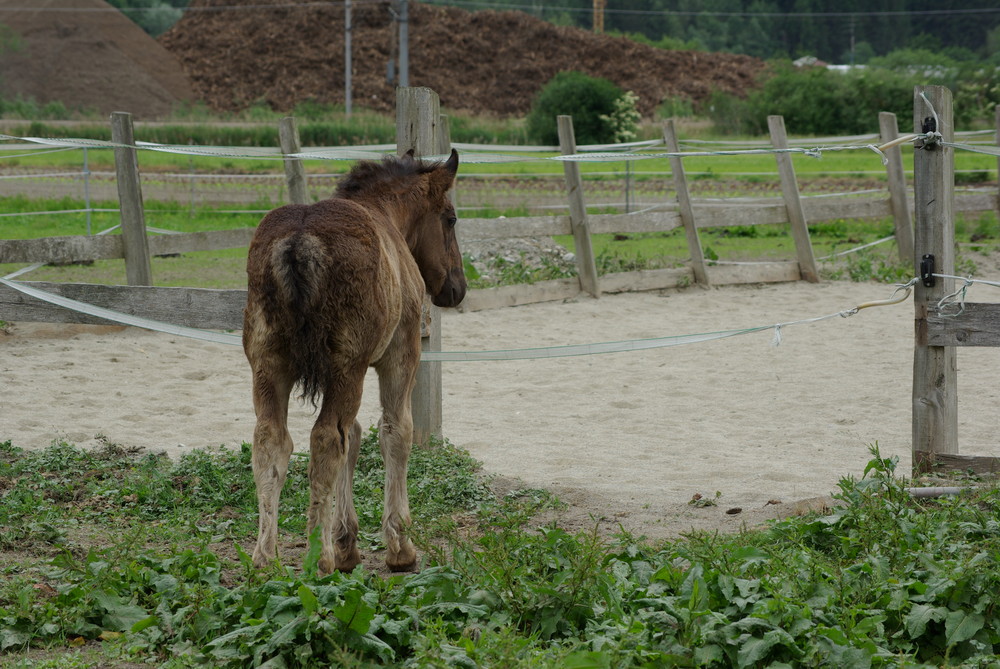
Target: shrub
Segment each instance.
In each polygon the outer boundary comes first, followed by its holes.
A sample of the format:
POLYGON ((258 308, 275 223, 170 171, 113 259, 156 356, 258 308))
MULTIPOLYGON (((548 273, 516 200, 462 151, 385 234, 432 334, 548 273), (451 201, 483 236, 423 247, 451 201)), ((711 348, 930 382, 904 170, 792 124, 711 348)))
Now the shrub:
POLYGON ((592 77, 577 71, 564 71, 553 77, 537 95, 527 118, 528 137, 540 144, 559 144, 556 117, 560 115, 569 115, 573 117, 574 133, 578 144, 609 143, 615 141, 616 129, 610 120, 616 113, 616 102, 623 97, 623 91, 609 80, 592 77))

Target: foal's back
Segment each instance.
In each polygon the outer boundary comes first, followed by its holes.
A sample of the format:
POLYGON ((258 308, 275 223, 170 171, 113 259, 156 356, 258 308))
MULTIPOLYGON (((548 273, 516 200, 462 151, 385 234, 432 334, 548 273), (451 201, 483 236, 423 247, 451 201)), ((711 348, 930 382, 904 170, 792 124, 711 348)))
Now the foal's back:
POLYGON ((304 395, 315 400, 338 369, 372 364, 385 349, 400 318, 404 288, 417 273, 398 232, 360 204, 337 197, 310 205, 290 205, 273 210, 261 222, 252 241, 248 256, 248 302, 245 314, 244 341, 248 356, 272 354, 287 361, 288 371, 302 382, 304 395))

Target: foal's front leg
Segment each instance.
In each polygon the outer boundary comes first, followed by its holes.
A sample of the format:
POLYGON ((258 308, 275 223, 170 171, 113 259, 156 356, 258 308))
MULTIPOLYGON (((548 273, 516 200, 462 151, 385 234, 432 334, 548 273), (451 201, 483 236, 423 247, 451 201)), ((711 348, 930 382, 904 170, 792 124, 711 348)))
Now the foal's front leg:
POLYGON ((412 571, 416 566, 417 558, 416 549, 407 534, 411 524, 407 484, 407 471, 413 436, 413 425, 410 400, 416 373, 415 364, 411 365, 397 364, 381 364, 377 367, 383 413, 379 428, 380 449, 385 465, 385 495, 382 526, 382 531, 387 548, 386 565, 391 571, 412 571))

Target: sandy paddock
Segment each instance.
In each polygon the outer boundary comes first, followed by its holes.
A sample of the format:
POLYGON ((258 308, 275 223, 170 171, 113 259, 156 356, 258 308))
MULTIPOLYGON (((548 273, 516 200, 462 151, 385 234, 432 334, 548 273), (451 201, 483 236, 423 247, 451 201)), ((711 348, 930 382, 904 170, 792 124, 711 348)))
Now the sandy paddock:
MULTIPOLYGON (((843 475, 860 476, 869 457, 868 445, 877 441, 884 455, 899 455, 902 473, 910 467, 913 305, 909 300, 900 305, 862 310, 856 316, 782 328, 781 345, 773 346, 774 330, 699 344, 628 353, 524 361, 443 363, 445 436, 483 462, 485 472, 556 492, 571 508, 566 518, 582 526, 597 517, 651 537, 669 536, 692 527, 733 529, 791 507, 793 502, 829 494, 843 475), (711 497, 722 492, 718 507, 694 508, 687 503, 695 493, 711 497)), ((253 435, 248 368, 241 349, 128 328, 22 323, 0 337, 0 439, 25 448, 42 448, 59 438, 87 447, 101 434, 115 442, 176 455, 190 449, 238 445, 253 435)), ((826 282, 818 285, 799 283, 604 296, 475 313, 447 312, 443 319, 443 350, 491 350, 637 339, 717 331, 799 320, 839 312, 863 302, 888 298, 892 287, 870 283, 826 282)), ((962 453, 1000 456, 997 440, 1000 348, 959 350, 959 433, 962 453)), ((294 405, 291 430, 298 449, 307 447, 312 408, 294 405)), ((375 375, 370 373, 360 418, 365 427, 378 421, 375 375)), ((980 287, 969 295, 971 301, 1000 301, 993 288, 980 287)))

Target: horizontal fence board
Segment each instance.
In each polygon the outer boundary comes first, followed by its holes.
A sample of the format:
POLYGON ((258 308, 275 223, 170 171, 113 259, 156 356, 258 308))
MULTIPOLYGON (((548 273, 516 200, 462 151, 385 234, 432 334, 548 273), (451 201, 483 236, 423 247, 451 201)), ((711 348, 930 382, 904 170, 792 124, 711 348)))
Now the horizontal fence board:
POLYGON ((892 216, 891 201, 887 196, 872 197, 856 196, 851 197, 840 196, 827 198, 803 198, 803 209, 808 223, 812 223, 842 219, 880 219, 892 216))
POLYGON ((248 247, 256 228, 240 228, 236 229, 208 231, 178 234, 156 235, 149 236, 148 241, 151 255, 157 255, 248 247))
POLYGON ((957 211, 972 212, 1000 210, 1000 203, 996 194, 986 193, 956 193, 954 199, 954 209, 957 211))
POLYGON ((693 204, 694 219, 697 227, 702 228, 734 226, 745 226, 780 223, 788 223, 787 210, 781 201, 770 203, 751 202, 715 203, 701 203, 696 200, 693 204))
POLYGON ((460 244, 465 241, 548 236, 572 234, 569 216, 552 216, 497 218, 461 218, 456 228, 460 244))
POLYGON ((918 323, 917 333, 926 332, 926 341, 919 343, 931 346, 1000 346, 1000 304, 990 303, 965 303, 962 311, 958 314, 959 304, 950 304, 942 314, 937 305, 932 303, 928 307, 928 312, 925 324, 918 323))
POLYGON ((604 275, 600 277, 602 292, 612 293, 633 292, 667 289, 690 285, 694 282, 692 268, 679 268, 648 270, 640 270, 604 275))
POLYGON ((588 225, 591 233, 626 233, 659 232, 669 231, 681 226, 680 216, 674 203, 675 210, 656 211, 644 212, 640 214, 605 214, 588 216, 588 225))
MULTIPOLYGON (((246 303, 246 291, 171 287, 124 286, 38 282, 24 282, 27 286, 86 303, 131 315, 194 328, 220 330, 234 330, 242 328, 243 309, 246 303)), ((110 321, 60 307, 24 294, 0 283, 0 320, 90 324, 109 324, 110 321)))
POLYGON ((477 311, 530 304, 542 302, 564 300, 574 298, 581 294, 581 289, 577 278, 544 281, 529 285, 523 284, 483 289, 470 290, 459 308, 462 311, 477 311))
MULTIPOLYGON (((54 264, 123 258, 124 254, 121 235, 95 235, 91 236, 66 236, 21 240, 0 240, 0 263, 43 263, 54 264)), ((148 244, 152 255, 247 247, 256 228, 240 228, 236 229, 148 236, 148 244)))
POLYGON ((124 254, 121 235, 102 235, 100 236, 64 236, 18 240, 0 240, 0 263, 51 263, 55 264, 106 259, 123 258, 124 254))
POLYGON ((941 473, 958 471, 980 475, 1000 475, 1000 458, 989 456, 980 456, 940 453, 919 450, 913 452, 913 472, 914 476, 927 473, 941 473))

